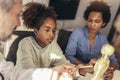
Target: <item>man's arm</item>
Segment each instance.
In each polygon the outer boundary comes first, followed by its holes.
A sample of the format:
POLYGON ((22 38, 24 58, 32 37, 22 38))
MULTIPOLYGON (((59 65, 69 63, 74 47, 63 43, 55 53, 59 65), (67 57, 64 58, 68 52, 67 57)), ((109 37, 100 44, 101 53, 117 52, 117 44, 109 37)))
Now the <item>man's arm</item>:
POLYGON ((75 66, 69 65, 61 65, 51 68, 46 68, 30 69, 23 69, 16 67, 15 68, 12 62, 6 62, 4 59, 0 61, 0 71, 4 77, 5 80, 41 80, 39 79, 48 80, 63 80, 66 76, 68 79, 66 80, 72 80, 72 78, 73 78, 76 71, 76 70, 75 66))

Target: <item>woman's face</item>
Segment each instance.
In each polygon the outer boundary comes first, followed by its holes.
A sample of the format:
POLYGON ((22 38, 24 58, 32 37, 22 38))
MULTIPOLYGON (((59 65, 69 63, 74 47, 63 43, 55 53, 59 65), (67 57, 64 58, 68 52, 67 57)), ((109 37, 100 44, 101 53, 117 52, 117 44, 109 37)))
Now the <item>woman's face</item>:
POLYGON ((35 27, 34 31, 36 35, 36 40, 37 38, 38 44, 42 47, 44 47, 51 43, 55 37, 56 27, 56 22, 51 18, 47 18, 44 22, 42 26, 41 25, 39 30, 38 31, 35 27))
POLYGON ((101 12, 91 12, 88 17, 87 21, 87 25, 89 33, 91 33, 98 34, 96 33, 100 31, 100 30, 105 24, 103 21, 103 17, 101 12))

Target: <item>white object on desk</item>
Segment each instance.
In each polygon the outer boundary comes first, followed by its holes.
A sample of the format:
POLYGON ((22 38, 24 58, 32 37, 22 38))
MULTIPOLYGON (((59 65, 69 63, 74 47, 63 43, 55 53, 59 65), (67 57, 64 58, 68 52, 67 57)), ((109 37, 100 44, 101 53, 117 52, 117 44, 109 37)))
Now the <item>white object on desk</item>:
POLYGON ((120 70, 115 70, 114 75, 112 80, 120 80, 120 70))
MULTIPOLYGON (((85 73, 87 74, 83 77, 84 76, 80 76, 78 79, 75 80, 90 80, 90 79, 92 76, 93 75, 89 73, 85 73)), ((111 80, 120 80, 120 70, 115 70, 114 73, 113 79, 111 80)))

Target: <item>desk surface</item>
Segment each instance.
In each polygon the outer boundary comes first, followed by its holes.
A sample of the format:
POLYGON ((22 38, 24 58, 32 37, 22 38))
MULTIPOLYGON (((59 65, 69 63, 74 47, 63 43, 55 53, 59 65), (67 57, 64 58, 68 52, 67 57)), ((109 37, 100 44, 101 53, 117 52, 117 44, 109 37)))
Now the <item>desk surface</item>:
MULTIPOLYGON (((112 80, 120 80, 120 70, 115 70, 114 75, 112 80)), ((91 76, 93 75, 88 73, 87 73, 85 77, 82 76, 77 79, 78 80, 90 80, 91 76)))

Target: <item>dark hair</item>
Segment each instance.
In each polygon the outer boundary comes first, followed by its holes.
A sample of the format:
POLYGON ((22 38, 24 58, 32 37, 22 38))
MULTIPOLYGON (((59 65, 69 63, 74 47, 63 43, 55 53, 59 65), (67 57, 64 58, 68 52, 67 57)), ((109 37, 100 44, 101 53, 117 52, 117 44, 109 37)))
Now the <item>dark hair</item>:
POLYGON ((94 1, 89 5, 91 6, 88 6, 84 13, 84 19, 87 20, 90 13, 90 12, 94 11, 97 12, 101 12, 103 17, 103 22, 107 23, 106 24, 106 25, 102 27, 105 27, 110 20, 111 15, 110 10, 110 6, 109 6, 103 1, 94 1))
POLYGON ((4 78, 2 74, 0 72, 0 77, 1 75, 2 80, 4 80, 4 78))
POLYGON ((41 25, 42 26, 44 22, 47 18, 53 18, 51 19, 55 20, 56 23, 56 14, 52 7, 47 7, 43 4, 39 3, 31 2, 25 5, 25 12, 24 10, 22 14, 22 18, 24 21, 23 22, 26 27, 31 28, 35 28, 39 29, 41 25))

